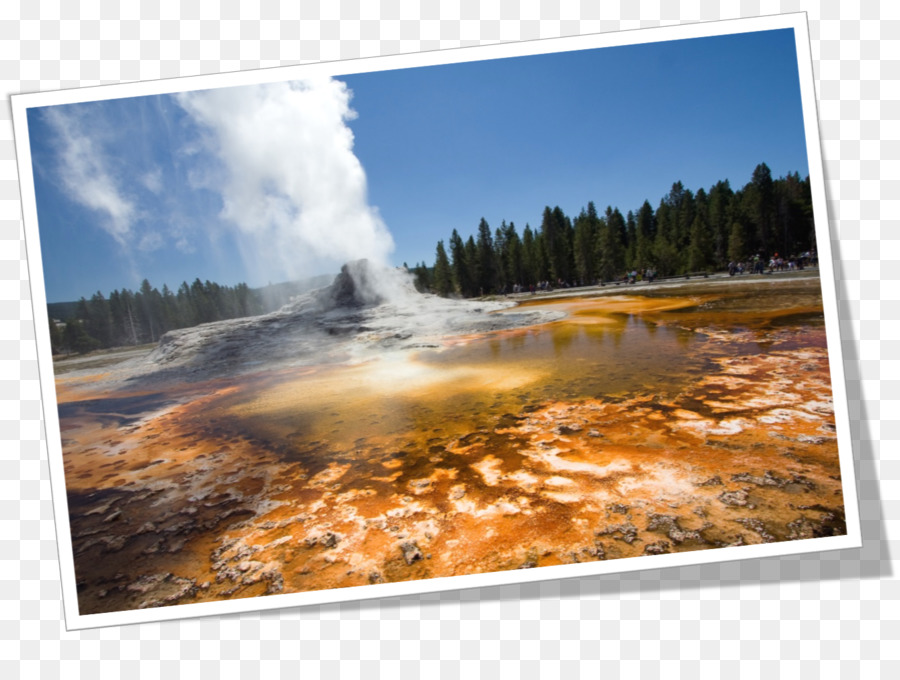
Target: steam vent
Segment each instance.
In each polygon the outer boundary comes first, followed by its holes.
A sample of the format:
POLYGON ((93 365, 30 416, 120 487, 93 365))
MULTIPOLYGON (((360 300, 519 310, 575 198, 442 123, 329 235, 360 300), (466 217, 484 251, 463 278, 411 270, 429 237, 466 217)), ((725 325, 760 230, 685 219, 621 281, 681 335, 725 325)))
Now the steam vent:
POLYGON ((385 272, 376 268, 366 258, 345 263, 342 267, 340 272, 328 290, 328 297, 334 306, 343 307, 364 307, 378 305, 384 303, 387 299, 379 285, 380 281, 379 277, 383 278, 385 272))

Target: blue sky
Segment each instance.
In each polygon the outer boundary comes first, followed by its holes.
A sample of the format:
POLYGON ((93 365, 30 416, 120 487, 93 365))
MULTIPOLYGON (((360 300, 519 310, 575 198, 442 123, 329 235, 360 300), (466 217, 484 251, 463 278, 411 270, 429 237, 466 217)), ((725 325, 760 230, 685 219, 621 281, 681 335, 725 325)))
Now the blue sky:
POLYGON ((648 199, 654 207, 677 179, 693 191, 727 178, 735 189, 746 184, 756 164, 766 162, 775 177, 808 170, 793 30, 772 31, 354 75, 290 88, 246 89, 118 100, 29 110, 29 121, 47 295, 50 301, 67 300, 124 287, 135 289, 146 276, 157 287, 202 278, 230 285, 244 280, 252 286, 338 269, 341 260, 371 252, 390 263, 433 261, 436 242, 456 229, 466 238, 484 217, 494 229, 504 220, 538 227, 545 204, 574 216, 591 200, 601 210, 612 204, 627 213, 648 199))

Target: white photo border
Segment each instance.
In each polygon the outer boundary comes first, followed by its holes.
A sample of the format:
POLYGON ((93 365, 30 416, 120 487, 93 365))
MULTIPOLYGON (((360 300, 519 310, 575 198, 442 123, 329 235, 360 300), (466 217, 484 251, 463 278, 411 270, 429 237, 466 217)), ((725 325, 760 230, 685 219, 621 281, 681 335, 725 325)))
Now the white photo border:
POLYGON ((73 630, 332 603, 618 573, 855 548, 862 546, 833 258, 806 12, 616 32, 311 64, 16 95, 11 97, 43 408, 57 538, 66 629, 73 630), (28 108, 285 81, 300 77, 333 76, 629 45, 791 28, 794 32, 815 224, 847 534, 839 536, 584 563, 314 591, 88 615, 79 612, 51 347, 27 115, 28 108))

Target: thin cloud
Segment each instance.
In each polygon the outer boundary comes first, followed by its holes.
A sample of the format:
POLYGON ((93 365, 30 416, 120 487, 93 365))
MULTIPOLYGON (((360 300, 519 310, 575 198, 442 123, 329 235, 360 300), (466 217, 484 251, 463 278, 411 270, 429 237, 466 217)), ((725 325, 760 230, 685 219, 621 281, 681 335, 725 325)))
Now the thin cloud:
POLYGON ((138 247, 141 251, 149 252, 163 248, 164 242, 162 235, 155 231, 150 231, 141 235, 141 236, 138 242, 138 247))
POLYGON ((77 203, 101 215, 100 226, 121 245, 126 246, 131 238, 136 211, 135 205, 124 194, 109 169, 110 164, 101 146, 87 132, 80 116, 73 111, 65 111, 59 108, 46 109, 45 118, 56 134, 60 146, 58 155, 59 161, 58 173, 66 194, 77 203))
POLYGON ((156 168, 151 171, 144 174, 141 178, 141 182, 148 190, 157 195, 161 193, 163 188, 163 180, 162 171, 158 168, 156 168))

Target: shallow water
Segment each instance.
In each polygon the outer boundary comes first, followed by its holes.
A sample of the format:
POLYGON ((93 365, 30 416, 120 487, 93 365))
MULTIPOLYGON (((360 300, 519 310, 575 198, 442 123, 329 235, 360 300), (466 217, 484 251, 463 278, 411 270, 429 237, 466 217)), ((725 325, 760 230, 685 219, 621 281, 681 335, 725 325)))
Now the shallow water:
POLYGON ((567 311, 566 319, 540 326, 443 340, 438 347, 390 353, 363 363, 270 370, 170 389, 168 394, 92 394, 89 379, 59 380, 66 471, 82 613, 366 584, 774 541, 806 539, 845 531, 819 282, 817 277, 684 286, 650 293, 532 302, 567 311), (79 388, 77 404, 65 401, 79 388))

